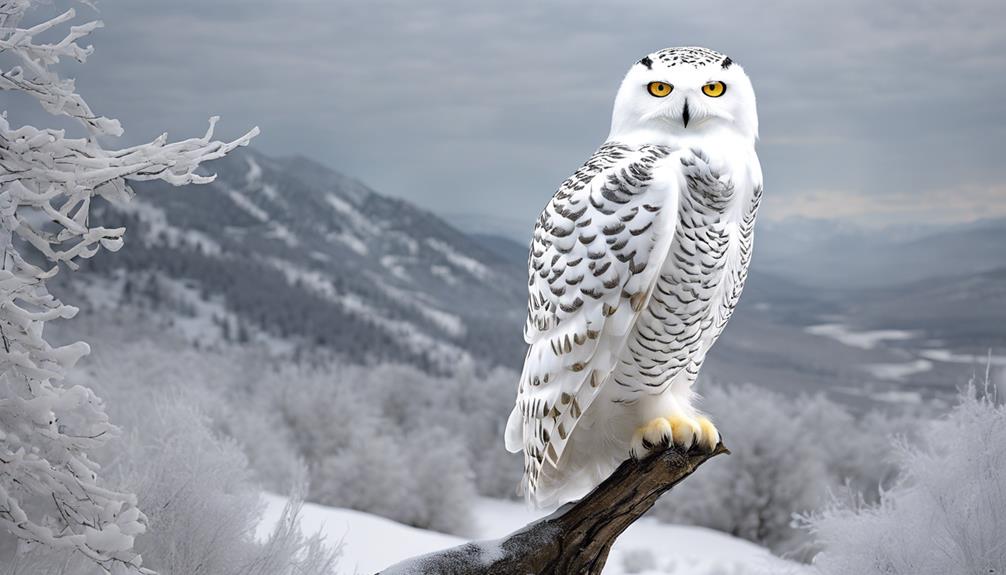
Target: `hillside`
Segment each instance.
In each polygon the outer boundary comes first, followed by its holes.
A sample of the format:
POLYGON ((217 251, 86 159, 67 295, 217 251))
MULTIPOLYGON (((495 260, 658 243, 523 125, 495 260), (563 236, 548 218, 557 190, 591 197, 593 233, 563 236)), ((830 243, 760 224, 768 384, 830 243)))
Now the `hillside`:
POLYGON ((800 283, 824 290, 891 287, 936 278, 964 277, 1006 267, 1006 220, 981 220, 966 224, 909 228, 870 229, 853 227, 834 221, 797 219, 778 222, 759 222, 754 265, 762 271, 770 272, 800 283))
POLYGON ((237 342, 253 338, 286 342, 286 348, 300 354, 314 350, 334 353, 362 361, 406 361, 438 372, 468 358, 513 365, 523 354, 520 330, 524 309, 522 267, 482 246, 433 215, 406 202, 379 195, 361 183, 304 158, 271 159, 248 148, 208 165, 219 177, 209 186, 174 189, 156 184, 137 186, 137 197, 124 208, 93 207, 93 223, 128 228, 125 247, 117 254, 100 254, 86 266, 128 301, 148 302, 165 310, 167 315, 202 316, 220 327, 223 337, 237 342))
POLYGON ((958 347, 981 354, 990 348, 1002 352, 1006 346, 1006 335, 1003 328, 1006 323, 1006 267, 983 272, 949 277, 936 277, 890 288, 865 291, 860 299, 849 306, 849 313, 857 318, 858 326, 876 330, 882 325, 887 328, 923 331, 931 338, 946 342, 952 342, 958 347), (947 318, 957 318, 950 323, 947 318))

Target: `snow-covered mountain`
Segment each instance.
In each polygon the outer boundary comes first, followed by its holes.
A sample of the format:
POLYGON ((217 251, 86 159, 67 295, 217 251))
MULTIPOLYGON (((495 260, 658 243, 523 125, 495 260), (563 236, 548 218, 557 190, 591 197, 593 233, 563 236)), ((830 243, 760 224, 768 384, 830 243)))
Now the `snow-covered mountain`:
POLYGON ((256 337, 285 342, 290 349, 323 349, 356 359, 408 361, 433 370, 445 369, 468 357, 513 365, 522 355, 521 327, 524 292, 523 268, 488 249, 435 216, 404 201, 380 195, 359 182, 302 157, 275 159, 245 148, 207 166, 219 176, 213 184, 179 189, 157 184, 137 185, 137 196, 125 207, 94 206, 92 223, 127 228, 126 245, 117 255, 101 254, 88 264, 91 274, 112 282, 121 297, 188 315, 209 316, 227 339, 241 341, 256 337))

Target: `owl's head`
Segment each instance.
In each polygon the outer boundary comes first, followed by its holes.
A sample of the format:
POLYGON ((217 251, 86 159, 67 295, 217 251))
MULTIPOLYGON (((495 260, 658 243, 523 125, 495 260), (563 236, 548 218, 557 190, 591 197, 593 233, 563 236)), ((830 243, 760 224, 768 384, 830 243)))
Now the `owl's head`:
POLYGON ((758 121, 753 87, 742 67, 723 54, 702 47, 679 47, 665 49, 649 54, 632 66, 623 81, 616 97, 609 140, 636 141, 643 143, 666 143, 726 130, 753 141, 757 137, 758 121))

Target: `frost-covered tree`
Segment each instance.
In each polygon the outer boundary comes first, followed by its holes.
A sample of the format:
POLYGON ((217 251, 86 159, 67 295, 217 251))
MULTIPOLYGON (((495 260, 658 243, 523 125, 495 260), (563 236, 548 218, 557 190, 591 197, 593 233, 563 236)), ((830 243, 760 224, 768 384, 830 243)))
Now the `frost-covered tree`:
MULTIPOLYGON (((453 413, 480 408, 440 399, 452 396, 451 390, 461 382, 450 377, 434 377, 406 366, 329 366, 323 372, 310 369, 285 370, 267 386, 277 397, 277 409, 290 429, 290 438, 310 468, 311 499, 320 503, 375 513, 409 525, 454 533, 465 533, 472 524, 471 509, 476 492, 469 448, 464 440, 473 428, 465 419, 453 419, 453 413)), ((493 414, 500 418, 505 406, 493 414)), ((467 380, 469 387, 480 384, 467 380)), ((480 411, 482 418, 491 416, 480 411)))
POLYGON ((949 573, 992 574, 1006 573, 1006 406, 995 401, 995 394, 979 396, 972 387, 961 395, 960 402, 948 416, 926 426, 919 445, 900 444, 900 480, 896 486, 882 493, 878 505, 865 505, 860 501, 840 502, 823 512, 802 517, 802 523, 812 531, 823 550, 813 562, 824 575, 854 573, 864 575, 933 575, 949 573))
POLYGON ((813 550, 806 547, 809 538, 806 532, 791 527, 793 514, 815 509, 826 503, 830 492, 850 490, 870 501, 876 501, 881 487, 892 480, 895 466, 890 457, 892 449, 886 437, 911 434, 914 419, 892 414, 867 414, 856 417, 841 405, 822 396, 787 396, 750 385, 732 387, 709 387, 701 405, 711 414, 730 413, 720 421, 720 430, 732 453, 731 457, 714 459, 702 468, 702 481, 686 482, 675 488, 675 497, 659 502, 655 508, 656 515, 667 520, 711 527, 758 543, 797 558, 807 558, 813 550))
POLYGON ((773 393, 749 385, 731 388, 709 389, 702 406, 714 415, 724 407, 743 405, 745 409, 730 411, 732 417, 722 418, 721 431, 732 452, 731 456, 711 461, 702 470, 702 481, 685 482, 676 488, 674 499, 657 503, 656 512, 662 518, 714 528, 780 550, 789 550, 791 516, 793 512, 816 508, 834 482, 828 475, 824 462, 802 428, 797 403, 773 393))
MULTIPOLYGON (((214 398, 204 393, 206 382, 194 386, 174 382, 171 386, 144 385, 141 389, 126 380, 114 381, 115 377, 101 379, 102 393, 110 398, 109 411, 127 432, 109 442, 95 457, 104 464, 103 475, 110 484, 130 486, 147 516, 150 535, 136 539, 136 550, 143 554, 144 565, 166 575, 332 575, 339 550, 330 548, 321 534, 307 535, 299 528, 298 512, 306 487, 304 469, 293 469, 292 494, 287 508, 268 536, 261 528, 264 520, 271 523, 273 517, 265 514, 260 488, 238 443, 218 433, 202 407, 214 398)), ((6 575, 100 575, 100 567, 71 551, 55 552, 42 548, 18 555, 2 572, 6 575)), ((0 533, 0 553, 10 554, 10 537, 0 533)))
POLYGON ((90 348, 82 342, 54 348, 44 337, 44 326, 51 320, 72 318, 78 310, 49 294, 45 283, 63 266, 73 269, 103 248, 114 251, 121 247, 124 228, 90 227, 88 216, 91 203, 97 196, 113 202, 126 202, 132 195, 128 181, 161 180, 176 185, 211 182, 213 177, 195 174, 200 163, 223 156, 237 146, 247 144, 257 129, 229 143, 212 140, 214 117, 205 136, 172 143, 164 135, 147 144, 121 149, 106 149, 98 138, 123 134, 119 121, 95 114, 75 89, 73 80, 61 77, 54 68, 64 59, 84 62, 92 49, 77 43, 100 26, 99 20, 70 26, 76 15, 72 9, 33 26, 21 27, 22 18, 37 4, 36 0, 0 0, 0 90, 28 95, 52 115, 67 118, 81 129, 82 137, 71 137, 61 130, 11 126, 5 112, 0 118, 0 360, 0 527, 20 538, 25 545, 77 551, 109 572, 141 569, 141 558, 133 549, 133 537, 145 530, 145 518, 133 495, 108 489, 98 477, 98 466, 89 455, 116 433, 99 399, 87 387, 60 384, 67 372, 90 348), (56 35, 53 42, 38 39, 56 35))

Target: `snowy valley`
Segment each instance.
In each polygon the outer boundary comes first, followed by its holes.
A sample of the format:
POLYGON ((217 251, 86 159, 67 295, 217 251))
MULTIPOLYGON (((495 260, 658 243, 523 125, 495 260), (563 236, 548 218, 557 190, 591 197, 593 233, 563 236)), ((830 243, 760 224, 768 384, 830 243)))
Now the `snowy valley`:
POLYGON ((660 3, 604 13, 572 3, 135 2, 97 6, 88 0, 0 0, 0 575, 296 575, 457 573, 604 573, 608 575, 923 575, 1006 574, 1006 197, 999 151, 1004 70, 1001 3, 972 0, 943 9, 839 2, 686 7, 660 3), (586 482, 583 500, 536 511, 523 502, 586 482), (719 36, 726 50, 676 46, 639 56, 687 30, 689 37, 719 36), (612 106, 611 89, 629 66, 612 106))

